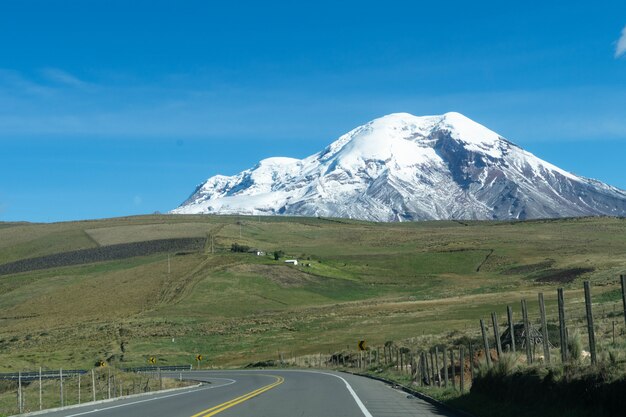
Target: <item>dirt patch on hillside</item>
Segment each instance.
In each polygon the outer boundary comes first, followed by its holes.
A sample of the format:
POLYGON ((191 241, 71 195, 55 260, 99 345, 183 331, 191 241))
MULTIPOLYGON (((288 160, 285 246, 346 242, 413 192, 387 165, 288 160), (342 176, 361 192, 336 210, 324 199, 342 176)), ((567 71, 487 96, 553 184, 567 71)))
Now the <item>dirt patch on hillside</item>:
POLYGON ((231 272, 249 275, 257 275, 267 279, 283 287, 299 287, 309 283, 315 282, 319 279, 316 276, 303 272, 295 268, 283 265, 245 264, 247 265, 239 265, 229 268, 231 272))
POLYGON ((540 282, 563 283, 569 283, 573 282, 576 278, 584 274, 592 272, 596 269, 592 268, 586 268, 582 267, 580 268, 575 268, 545 271, 538 276, 534 281, 540 282))

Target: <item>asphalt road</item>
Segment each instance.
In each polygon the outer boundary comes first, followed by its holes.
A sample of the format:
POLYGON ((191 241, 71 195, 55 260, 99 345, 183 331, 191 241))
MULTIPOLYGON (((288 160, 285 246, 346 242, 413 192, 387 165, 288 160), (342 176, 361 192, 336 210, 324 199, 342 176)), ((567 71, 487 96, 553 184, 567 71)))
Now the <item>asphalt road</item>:
POLYGON ((208 417, 216 415, 223 417, 370 417, 414 416, 427 417, 452 415, 406 393, 392 388, 383 383, 365 378, 331 371, 289 370, 251 370, 247 371, 194 371, 182 372, 182 378, 208 382, 200 387, 185 390, 124 399, 45 413, 44 416, 71 416, 153 417, 157 416, 178 417, 208 417))

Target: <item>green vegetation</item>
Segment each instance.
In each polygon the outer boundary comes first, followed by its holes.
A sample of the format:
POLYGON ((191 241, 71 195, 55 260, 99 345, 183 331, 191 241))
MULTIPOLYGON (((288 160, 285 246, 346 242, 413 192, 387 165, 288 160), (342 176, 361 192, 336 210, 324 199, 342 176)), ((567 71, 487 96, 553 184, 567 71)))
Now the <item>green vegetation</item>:
POLYGON ((240 253, 246 253, 250 251, 250 247, 245 245, 240 245, 236 243, 233 243, 231 246, 231 252, 240 253))
MULTIPOLYGON (((564 286, 568 308, 580 310, 581 280, 591 279, 598 308, 610 311, 617 302, 618 276, 626 271, 626 219, 593 218, 519 222, 431 222, 379 224, 358 221, 315 218, 159 215, 50 224, 0 224, 0 264, 27 258, 114 244, 160 239, 191 237, 208 238, 203 251, 168 253, 0 276, 0 371, 10 372, 47 368, 89 368, 100 359, 118 367, 144 365, 148 357, 156 356, 159 364, 195 363, 195 355, 200 353, 207 359, 201 366, 231 366, 277 358, 278 351, 296 355, 337 351, 364 339, 371 345, 382 345, 385 341, 418 338, 441 341, 477 331, 477 319, 502 310, 508 302, 517 306, 522 297, 535 301, 537 292, 545 292, 549 317, 556 316, 556 286, 564 286), (266 253, 265 257, 232 248, 254 248, 266 253), (281 258, 298 259, 298 266, 283 264, 281 258)), ((573 327, 582 327, 579 316, 571 315, 573 327)), ((611 332, 610 323, 599 324, 603 333, 611 332)), ((536 318, 537 307, 529 301, 530 314, 536 318)))

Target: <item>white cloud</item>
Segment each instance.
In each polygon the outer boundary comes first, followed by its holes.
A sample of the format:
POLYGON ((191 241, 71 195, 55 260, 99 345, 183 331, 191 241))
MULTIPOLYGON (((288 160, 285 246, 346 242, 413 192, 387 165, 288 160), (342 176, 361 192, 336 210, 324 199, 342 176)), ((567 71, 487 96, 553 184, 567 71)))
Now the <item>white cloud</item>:
POLYGON ((617 42, 615 54, 615 58, 619 58, 620 57, 626 53, 626 26, 625 26, 622 31, 622 32, 621 36, 617 42))

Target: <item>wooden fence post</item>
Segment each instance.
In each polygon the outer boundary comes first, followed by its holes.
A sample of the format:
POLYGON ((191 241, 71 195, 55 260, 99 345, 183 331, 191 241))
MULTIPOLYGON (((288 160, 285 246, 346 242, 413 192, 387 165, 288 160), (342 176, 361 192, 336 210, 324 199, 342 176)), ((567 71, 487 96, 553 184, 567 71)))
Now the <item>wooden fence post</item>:
POLYGON ((612 343, 615 344, 615 329, 616 323, 614 319, 612 322, 612 343))
POLYGON ((399 370, 400 370, 400 352, 399 348, 397 348, 395 349, 396 357, 396 369, 399 370))
POLYGON ((565 316, 564 305, 564 295, 563 288, 558 288, 557 291, 558 311, 559 321, 559 330, 561 349, 561 357, 562 363, 567 362, 568 358, 568 351, 565 316))
POLYGON ((18 374, 18 405, 19 413, 22 414, 23 412, 23 406, 24 400, 23 402, 22 382, 21 371, 19 371, 18 374))
POLYGON ((447 388, 449 380, 448 375, 447 356, 447 350, 444 346, 443 351, 443 358, 444 378, 444 387, 446 387, 447 388))
POLYGON ((96 393, 95 378, 95 374, 94 369, 91 370, 92 376, 92 399, 95 403, 96 399, 96 393))
POLYGON ((461 388, 461 392, 462 394, 464 390, 465 392, 465 354, 464 347, 462 344, 459 348, 459 360, 461 363, 461 381, 459 385, 459 386, 461 388))
POLYGON ((403 372, 408 373, 409 373, 410 359, 410 352, 406 352, 406 350, 403 354, 403 372))
POLYGON ((425 352, 421 352, 422 372, 423 378, 423 382, 428 385, 430 385, 430 380, 428 366, 428 360, 426 355, 425 352))
POLYGON ((431 349, 430 352, 430 359, 431 371, 432 379, 431 379, 433 386, 436 384, 436 379, 435 368, 433 351, 431 349))
POLYGON ((510 335, 511 339, 511 343, 510 348, 513 353, 517 352, 516 351, 515 338, 515 328, 513 320, 513 314, 511 306, 507 306, 507 316, 510 335))
POLYGON ((470 368, 469 366, 470 372, 470 381, 473 381, 474 373, 474 354, 473 345, 470 341, 469 346, 469 356, 470 354, 469 362, 470 368))
POLYGON ((60 380, 60 397, 61 407, 65 406, 64 405, 64 396, 63 375, 62 370, 61 368, 59 372, 60 380))
POLYGON ((408 351, 404 353, 404 372, 408 374, 410 373, 411 357, 411 353, 412 352, 408 351))
POLYGON ((524 298, 521 302, 524 328, 524 335, 527 360, 527 364, 532 364, 533 362, 532 348, 531 344, 534 342, 530 334, 530 324, 528 318, 528 314, 526 301, 524 298))
POLYGON ((594 327, 592 310, 592 306, 590 289, 590 285, 589 281, 584 281, 585 302, 586 306, 586 311, 588 330, 589 342, 591 358, 591 362, 595 365, 597 363, 596 352, 596 348, 594 327))
POLYGON ((491 367, 491 362, 489 345, 488 340, 487 334, 485 326, 484 321, 483 319, 480 319, 481 330, 483 339, 483 343, 485 352, 486 361, 489 367, 490 365, 491 367))
POLYGON ((40 366, 39 371, 39 409, 41 410, 43 409, 42 396, 42 369, 40 366))
POLYGON ((549 336, 547 326, 544 297, 543 293, 539 293, 538 296, 540 310, 542 331, 542 337, 544 356, 544 361, 549 364, 551 362, 550 358, 549 341, 549 336))
POLYGON ((439 363, 439 353, 438 346, 435 346, 435 365, 437 380, 439 383, 440 386, 441 384, 441 377, 439 363))
POLYGON ((81 404, 81 375, 79 371, 78 376, 78 404, 81 404))
POLYGON ((455 370, 454 349, 451 349, 450 352, 451 367, 452 387, 456 390, 455 371, 455 370))
POLYGON ((620 275, 619 278, 622 284, 622 305, 624 308, 624 323, 626 323, 626 275, 620 275))
POLYGON ((498 325, 497 316, 495 312, 492 312, 491 314, 494 333, 496 349, 498 358, 500 358, 502 354, 502 349, 500 337, 499 333, 499 329, 498 325))

